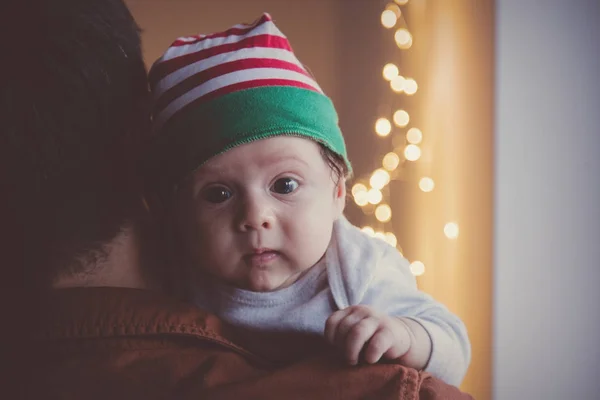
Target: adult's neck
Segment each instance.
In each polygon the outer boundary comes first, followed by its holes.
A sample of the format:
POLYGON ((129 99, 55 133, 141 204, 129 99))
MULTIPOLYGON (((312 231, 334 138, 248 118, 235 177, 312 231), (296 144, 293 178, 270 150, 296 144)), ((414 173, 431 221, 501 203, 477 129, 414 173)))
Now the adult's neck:
POLYGON ((92 263, 83 264, 82 272, 60 276, 53 281, 52 287, 56 289, 83 287, 116 287, 146 289, 154 289, 155 286, 144 272, 143 255, 145 248, 142 244, 142 236, 139 225, 127 224, 110 242, 105 245, 106 256, 92 263))

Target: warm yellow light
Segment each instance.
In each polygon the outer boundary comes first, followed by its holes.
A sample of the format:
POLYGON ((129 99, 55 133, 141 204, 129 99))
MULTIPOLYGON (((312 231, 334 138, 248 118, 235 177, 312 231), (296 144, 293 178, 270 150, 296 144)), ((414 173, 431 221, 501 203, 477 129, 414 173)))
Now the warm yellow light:
POLYGON ((384 118, 379 118, 376 122, 375 126, 375 130, 378 135, 384 137, 390 134, 392 127, 391 123, 388 119, 384 118))
POLYGON ((397 239, 395 235, 393 233, 389 232, 388 231, 385 235, 386 240, 391 246, 396 247, 397 243, 397 239))
POLYGON ((410 144, 408 145, 407 145, 404 151, 404 155, 407 160, 412 161, 417 161, 421 156, 421 150, 418 145, 410 144))
POLYGON ((362 192, 361 190, 361 192, 357 192, 354 196, 354 200, 357 205, 363 207, 361 206, 366 206, 369 202, 369 195, 367 191, 362 192))
POLYGON ((364 184, 360 183, 356 183, 358 184, 353 185, 351 192, 353 196, 355 196, 360 192, 367 192, 368 189, 367 188, 364 184))
POLYGON ((377 207, 375 211, 375 215, 377 219, 381 222, 387 222, 391 219, 392 215, 392 211, 389 205, 385 204, 382 204, 377 207))
POLYGON ((383 196, 381 191, 377 189, 373 188, 374 189, 370 189, 367 193, 367 197, 368 203, 370 203, 374 205, 379 204, 382 200, 383 196))
POLYGON ((458 237, 459 233, 459 227, 457 223, 453 222, 450 222, 445 225, 444 229, 444 233, 448 239, 455 239, 458 237))
POLYGON ((382 169, 375 170, 371 177, 369 182, 371 186, 372 187, 376 189, 381 189, 390 182, 390 176, 388 172, 382 169))
POLYGON ((385 234, 383 232, 377 231, 379 232, 375 232, 374 237, 385 241, 386 239, 385 234))
POLYGON ((400 127, 404 127, 408 125, 410 118, 409 113, 404 110, 398 110, 394 113, 393 118, 393 120, 396 125, 400 127))
POLYGON ((406 138, 409 143, 414 144, 419 144, 422 140, 423 136, 421 131, 417 128, 413 127, 408 130, 406 134, 406 138))
POLYGON ((395 77, 390 81, 390 86, 393 91, 399 93, 403 91, 404 89, 404 84, 405 78, 400 75, 399 75, 395 77))
POLYGON ((433 179, 428 177, 424 177, 420 179, 419 184, 419 188, 424 192, 431 192, 434 188, 435 185, 433 179))
POLYGON ((400 158, 397 153, 391 152, 385 155, 382 161, 382 165, 386 170, 391 171, 395 170, 399 165, 400 161, 400 158))
POLYGON ((408 30, 404 28, 399 28, 395 33, 394 38, 398 47, 402 49, 407 49, 411 47, 412 43, 412 36, 408 30))
POLYGON ((393 11, 397 18, 400 18, 401 14, 401 10, 399 6, 395 4, 390 3, 384 8, 387 10, 393 11))
POLYGON ((373 228, 369 226, 364 226, 361 230, 365 233, 371 236, 374 236, 375 234, 375 232, 373 228))
POLYGON ((418 89, 418 87, 417 83, 414 79, 410 78, 406 78, 404 82, 404 92, 408 95, 412 95, 416 93, 418 89))
POLYGON ((419 276, 423 275, 425 271, 425 267, 423 263, 420 261, 415 261, 410 264, 410 269, 413 275, 415 276, 419 276))
POLYGON ((411 35, 406 43, 400 44, 397 43, 397 45, 400 49, 405 50, 410 48, 411 46, 412 48, 413 40, 412 35, 411 35))
POLYGON ((382 74, 383 74, 384 79, 391 81, 396 77, 397 77, 399 73, 399 69, 396 65, 392 63, 389 63, 384 66, 382 74))
POLYGON ((384 27, 389 29, 390 28, 394 27, 398 19, 394 11, 390 10, 386 10, 382 12, 381 17, 381 22, 384 27))
POLYGON ((407 4, 409 0, 394 0, 395 3, 399 5, 403 5, 407 4))

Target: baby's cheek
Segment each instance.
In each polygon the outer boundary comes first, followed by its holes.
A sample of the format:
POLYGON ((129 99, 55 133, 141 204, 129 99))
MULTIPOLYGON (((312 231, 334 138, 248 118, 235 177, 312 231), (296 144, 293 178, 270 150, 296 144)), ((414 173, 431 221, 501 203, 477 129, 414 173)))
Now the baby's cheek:
POLYGON ((307 224, 302 231, 298 232, 298 237, 297 241, 298 245, 297 252, 302 259, 302 264, 308 264, 311 266, 318 262, 325 253, 330 241, 330 228, 321 224, 315 224, 309 225, 307 224))

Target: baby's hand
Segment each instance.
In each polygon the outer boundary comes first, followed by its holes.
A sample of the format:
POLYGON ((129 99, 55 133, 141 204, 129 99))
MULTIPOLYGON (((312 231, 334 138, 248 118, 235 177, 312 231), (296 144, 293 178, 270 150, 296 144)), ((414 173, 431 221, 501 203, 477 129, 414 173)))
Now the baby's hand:
POLYGON ((411 335, 409 327, 399 318, 386 315, 368 306, 360 305, 352 306, 334 313, 328 318, 325 328, 325 336, 328 341, 343 349, 347 360, 352 365, 357 365, 362 351, 362 358, 366 362, 372 364, 378 362, 382 357, 387 360, 396 360, 407 353, 411 345, 411 335))

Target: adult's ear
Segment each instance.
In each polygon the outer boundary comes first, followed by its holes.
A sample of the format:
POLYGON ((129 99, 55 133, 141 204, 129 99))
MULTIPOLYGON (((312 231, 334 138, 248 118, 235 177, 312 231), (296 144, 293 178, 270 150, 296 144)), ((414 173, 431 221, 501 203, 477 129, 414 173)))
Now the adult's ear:
POLYGON ((163 200, 156 191, 149 190, 145 190, 142 196, 141 200, 146 211, 150 215, 152 219, 162 220, 165 216, 167 210, 165 204, 163 200))

